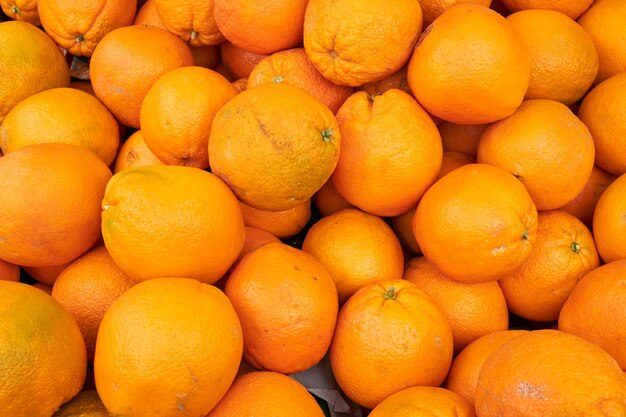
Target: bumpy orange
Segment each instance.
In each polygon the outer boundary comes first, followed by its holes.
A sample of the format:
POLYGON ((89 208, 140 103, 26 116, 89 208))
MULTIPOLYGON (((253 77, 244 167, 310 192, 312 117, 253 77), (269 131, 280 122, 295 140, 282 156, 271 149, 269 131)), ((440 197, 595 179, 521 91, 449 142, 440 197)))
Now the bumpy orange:
POLYGON ((11 19, 25 22, 37 26, 41 26, 38 10, 38 0, 0 0, 0 5, 5 15, 11 19))
POLYGON ((205 1, 189 0, 176 1, 170 0, 154 0, 157 11, 163 23, 169 31, 194 46, 211 45, 216 45, 223 41, 224 37, 219 30, 215 17, 215 0, 209 0, 205 1))

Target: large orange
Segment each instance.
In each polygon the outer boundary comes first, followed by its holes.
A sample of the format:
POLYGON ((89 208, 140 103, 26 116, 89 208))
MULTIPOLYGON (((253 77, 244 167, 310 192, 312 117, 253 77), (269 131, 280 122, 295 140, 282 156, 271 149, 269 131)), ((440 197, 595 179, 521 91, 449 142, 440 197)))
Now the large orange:
POLYGON ((301 89, 284 84, 266 84, 242 92, 222 107, 215 117, 209 141, 209 159, 212 171, 226 182, 241 201, 256 208, 269 211, 281 211, 294 207, 311 198, 330 176, 337 163, 341 139, 339 128, 332 112, 323 104, 301 89))
POLYGON ((483 135, 479 143, 477 154, 478 162, 497 166, 515 175, 528 191, 539 210, 549 210, 558 208, 572 200, 581 192, 588 180, 593 168, 595 151, 593 139, 586 126, 563 104, 552 100, 528 100, 511 116, 490 126, 483 135))
POLYGON ((487 359, 480 373, 476 393, 476 410, 479 417, 493 417, 505 415, 509 417, 544 416, 619 416, 626 415, 626 381, 619 366, 611 356, 599 347, 581 338, 554 330, 538 330, 515 338, 506 343, 487 359))
POLYGON ((311 201, 307 200, 299 205, 287 210, 275 212, 260 210, 242 203, 241 206, 244 222, 246 226, 251 226, 260 228, 271 233, 278 238, 283 239, 291 237, 299 233, 307 224, 311 217, 311 201))
POLYGON ((243 339, 239 320, 230 302, 222 292, 213 286, 184 278, 158 278, 135 285, 114 302, 104 316, 98 334, 94 366, 96 389, 107 409, 114 415, 127 415, 135 417, 190 415, 205 416, 225 394, 237 373, 242 353, 243 339))
MULTIPOLYGON (((626 71, 626 51, 624 47, 626 40, 626 33, 623 29, 623 23, 626 16, 626 2, 619 0, 598 0, 578 19, 578 23, 590 34, 597 48, 599 59, 599 69, 597 77, 598 83, 620 73, 626 71)), ((591 5, 591 0, 579 0, 585 2, 591 5)))
POLYGON ((388 397, 375 407, 369 415, 369 417, 422 417, 426 416, 441 417, 475 417, 474 405, 454 392, 438 387, 431 387, 417 386, 400 391, 388 397))
POLYGON ((0 79, 0 123, 2 123, 6 115, 17 103, 34 94, 51 88, 68 87, 70 80, 69 69, 62 54, 51 39, 40 30, 29 23, 18 21, 0 22, 0 39, 2 39, 2 46, 0 50, 0 74, 4 74, 0 79))
POLYGON ((337 113, 337 119, 342 136, 341 152, 337 166, 332 176, 332 180, 337 190, 347 201, 361 209, 380 216, 395 216, 405 212, 416 204, 426 190, 435 180, 441 168, 442 152, 441 138, 434 123, 425 110, 408 94, 400 90, 393 89, 377 96, 371 96, 364 92, 357 92, 346 101, 337 113))
POLYGON ((592 38, 583 28, 566 15, 552 10, 533 9, 521 11, 508 16, 507 19, 514 29, 520 36, 523 44, 529 52, 530 66, 530 81, 528 90, 526 94, 526 99, 549 99, 559 101, 567 105, 572 104, 582 98, 593 83, 598 71, 598 55, 592 38))
POLYGON ((39 17, 37 5, 38 1, 36 0, 0 0, 0 5, 5 15, 11 19, 26 22, 39 27, 41 24, 39 17))
POLYGON ((136 128, 140 127, 140 110, 143 99, 154 82, 167 71, 183 66, 194 65, 193 56, 185 43, 175 36, 161 29, 142 26, 127 26, 112 31, 101 40, 94 52, 90 62, 90 71, 91 81, 96 95, 123 124, 136 128))
POLYGON ((444 152, 447 151, 459 152, 476 158, 478 144, 483 133, 489 126, 488 124, 470 125, 461 125, 443 121, 438 127, 442 140, 443 148, 444 152))
POLYGON ((59 409, 52 417, 112 417, 101 401, 96 390, 90 390, 88 391, 83 391, 59 409))
POLYGON ((136 1, 118 0, 83 0, 79 3, 72 0, 37 0, 39 17, 46 32, 62 47, 74 55, 85 56, 91 56, 95 48, 105 35, 115 29, 132 24, 135 14, 137 5, 136 1))
POLYGON ((169 31, 194 46, 209 45, 216 45, 223 41, 224 37, 218 28, 214 14, 215 0, 198 1, 194 0, 184 0, 180 1, 168 0, 154 0, 159 15, 163 23, 169 31))
POLYGON ((541 9, 554 10, 562 13, 568 16, 572 19, 578 18, 581 14, 587 10, 594 0, 500 0, 512 11, 517 11, 531 9, 541 9))
POLYGON ((281 243, 268 243, 245 256, 229 275, 224 291, 231 301, 241 321, 244 340, 244 359, 255 368, 285 373, 294 373, 304 371, 319 362, 327 352, 332 338, 338 312, 337 291, 330 275, 314 257, 304 252, 281 243))
POLYGON ((417 241, 425 256, 436 268, 453 279, 467 283, 476 283, 496 280, 518 268, 529 254, 535 239, 537 224, 537 212, 530 196, 523 186, 514 176, 499 168, 483 164, 469 164, 456 169, 439 180, 425 193, 418 206, 414 219, 413 227, 417 241))
POLYGON ((304 15, 308 0, 263 0, 251 2, 246 0, 215 0, 215 18, 217 25, 226 39, 238 47, 257 54, 269 54, 286 49, 295 47, 302 44, 304 15))
POLYGON ((268 83, 286 83, 297 87, 307 92, 329 107, 334 114, 352 93, 353 89, 349 87, 337 85, 328 80, 321 75, 309 60, 303 48, 295 48, 275 53, 259 62, 248 76, 247 88, 268 83))
POLYGON ((78 146, 65 144, 37 144, 22 148, 0 158, 0 186, 4 197, 0 206, 0 218, 7 220, 0 223, 0 258, 15 264, 30 266, 55 266, 71 261, 89 249, 100 236, 100 205, 106 184, 112 175, 105 164, 91 152, 78 146))
POLYGON ((416 43, 422 28, 422 15, 419 3, 413 0, 396 0, 391 8, 385 0, 309 0, 304 21, 304 47, 312 63, 326 78, 340 85, 358 86, 385 78, 399 70, 407 61, 416 43))
POLYGON ((415 284, 428 295, 448 318, 452 330, 455 352, 459 351, 467 345, 480 337, 490 333, 507 329, 509 321, 507 306, 504 295, 497 282, 490 282, 474 284, 466 284, 454 281, 440 272, 424 257, 411 259, 407 264, 403 278, 415 284))
POLYGON ((269 55, 258 54, 239 48, 226 40, 220 45, 221 57, 222 63, 226 69, 234 78, 234 79, 247 78, 253 69, 260 61, 269 55))
POLYGON ((511 312, 527 319, 535 321, 553 321, 558 319, 560 310, 579 280, 586 274, 599 266, 599 258, 591 232, 576 217, 561 211, 539 212, 537 234, 531 253, 522 265, 511 274, 504 275, 499 282, 511 312))
POLYGON ((119 150, 115 164, 114 171, 116 173, 125 169, 135 167, 159 165, 164 165, 164 163, 149 149, 144 140, 142 131, 140 130, 132 134, 122 145, 119 150))
POLYGON ((330 273, 336 285, 340 302, 344 302, 359 289, 371 283, 384 280, 396 280, 402 277, 404 262, 401 245, 391 229, 381 218, 357 209, 345 209, 325 217, 313 225, 305 237, 302 248, 319 260, 330 273))
POLYGON ((210 283, 217 281, 234 262, 242 248, 244 239, 244 224, 238 201, 225 184, 214 175, 196 168, 172 166, 145 166, 119 172, 108 183, 102 204, 102 232, 105 244, 113 259, 131 278, 140 281, 152 278, 174 276, 193 278, 210 283))
POLYGON ((141 106, 140 121, 142 134, 148 147, 160 160, 169 165, 191 166, 203 169, 209 167, 208 152, 208 143, 213 119, 220 108, 237 94, 229 81, 219 74, 209 69, 197 66, 190 66, 175 69, 166 73, 155 82, 146 95, 141 106))
POLYGON ((10 281, 17 282, 20 280, 20 270, 19 266, 10 263, 0 259, 0 280, 10 281))
POLYGON ((594 212, 597 202, 604 191, 615 179, 616 177, 602 169, 594 165, 593 169, 587 183, 581 192, 572 200, 558 209, 569 213, 573 215, 583 222, 587 227, 591 228, 594 212))
POLYGON ((593 231, 599 255, 603 261, 607 263, 626 258, 626 173, 610 184, 602 194, 599 199, 594 212, 593 221, 593 231))
POLYGON ((327 216, 343 209, 350 208, 354 208, 354 206, 345 200, 345 199, 336 189, 331 179, 329 179, 315 194, 312 199, 315 206, 322 216, 327 216))
POLYGON ((390 395, 409 387, 418 385, 437 386, 443 382, 450 366, 453 348, 452 333, 447 318, 428 296, 414 284, 404 280, 388 280, 365 286, 351 297, 341 309, 329 355, 332 371, 342 391, 350 398, 364 407, 373 408, 390 395))
POLYGON ((94 354, 97 334, 100 323, 107 309, 120 295, 134 285, 133 281, 115 264, 104 246, 99 246, 83 255, 66 267, 55 281, 52 291, 52 296, 73 316, 80 328, 87 347, 88 360, 92 363, 94 354))
POLYGON ((626 304, 626 259, 607 264, 588 273, 577 283, 564 305, 558 318, 560 330, 582 337, 600 346, 614 357, 624 371, 626 368, 626 311, 620 307, 626 304))
POLYGON ((44 292, 25 284, 5 281, 0 281, 0 410, 4 416, 19 417, 49 417, 63 404, 79 393, 85 379, 87 364, 85 345, 78 327, 71 315, 57 302, 44 292))
POLYGON ((98 99, 87 93, 73 88, 57 88, 44 91, 29 97, 21 102, 11 110, 0 127, 0 146, 5 155, 17 149, 36 143, 65 143, 80 146, 91 151, 103 161, 107 166, 111 164, 116 156, 119 144, 119 128, 117 122, 108 110, 98 99))
POLYGON ((446 10, 455 5, 465 3, 471 3, 487 7, 491 5, 492 0, 419 0, 423 12, 424 24, 426 25, 430 24, 446 10))
POLYGON ((292 378, 275 372, 251 372, 237 378, 224 397, 212 411, 205 417, 237 417, 247 415, 254 415, 254 417, 323 417, 324 414, 313 397, 307 391, 305 387, 292 378))
POLYGON ((620 175, 626 172, 626 116, 623 111, 626 104, 626 73, 621 73, 602 82, 589 92, 582 102, 578 111, 579 118, 588 128, 592 136, 596 151, 595 156, 595 164, 614 175, 620 175))
POLYGON ((511 115, 521 103, 529 85, 529 63, 527 53, 519 37, 506 19, 488 8, 473 4, 459 4, 449 8, 425 31, 412 56, 408 70, 409 84, 418 101, 432 114, 446 121, 461 124, 471 124, 490 123, 511 115))
POLYGON ((480 372, 486 360, 498 349, 507 342, 521 335, 528 333, 526 330, 507 330, 490 333, 474 341, 464 348, 453 360, 445 385, 446 388, 458 394, 474 405, 476 389, 480 372))

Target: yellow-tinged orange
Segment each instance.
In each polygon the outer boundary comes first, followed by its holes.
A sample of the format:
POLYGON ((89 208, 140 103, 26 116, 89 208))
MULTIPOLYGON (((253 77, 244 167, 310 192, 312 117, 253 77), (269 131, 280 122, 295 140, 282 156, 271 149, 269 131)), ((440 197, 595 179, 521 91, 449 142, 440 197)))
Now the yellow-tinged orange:
POLYGON ((287 210, 276 212, 260 210, 242 203, 241 206, 244 222, 246 226, 253 226, 269 232, 281 240, 298 234, 307 224, 311 216, 311 201, 307 200, 299 205, 287 210))
POLYGON ((5 15, 13 20, 23 21, 31 24, 37 26, 41 25, 38 12, 38 0, 0 0, 0 5, 5 15))
POLYGON ((388 397, 375 407, 369 415, 369 417, 455 417, 476 417, 473 404, 451 391, 437 387, 416 386, 398 392, 388 397))
POLYGON ((216 1, 212 0, 201 1, 195 0, 184 0, 180 1, 168 0, 154 0, 159 15, 163 23, 169 31, 194 46, 211 45, 216 45, 222 42, 224 38, 217 25, 215 18, 214 10, 216 1))
POLYGON ((145 166, 164 165, 164 164, 148 147, 144 140, 142 131, 140 130, 132 134, 122 145, 119 150, 115 164, 114 171, 116 173, 129 168, 145 166))

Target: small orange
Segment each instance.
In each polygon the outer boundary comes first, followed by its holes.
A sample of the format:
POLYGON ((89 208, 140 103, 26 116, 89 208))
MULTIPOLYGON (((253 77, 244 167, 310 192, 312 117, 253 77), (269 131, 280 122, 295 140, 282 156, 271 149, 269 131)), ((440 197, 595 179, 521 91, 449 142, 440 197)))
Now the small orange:
POLYGON ((465 284, 454 281, 440 272, 424 257, 411 259, 407 264, 403 278, 415 284, 428 295, 448 318, 452 330, 454 345, 454 351, 457 352, 473 341, 484 335, 497 331, 506 330, 509 322, 507 305, 502 291, 496 282, 490 282, 474 284, 465 284))
POLYGON ((253 415, 257 417, 323 417, 324 414, 311 394, 298 382, 292 378, 275 372, 251 372, 237 378, 227 393, 212 411, 205 417, 237 417, 247 415, 253 415))
POLYGON ((406 63, 416 43, 422 28, 422 15, 419 3, 413 0, 396 0, 391 8, 385 0, 345 0, 340 2, 333 0, 309 0, 304 21, 304 48, 314 66, 328 79, 337 84, 352 86, 358 86, 383 79, 401 69, 406 63))
POLYGON ((337 119, 342 137, 341 150, 337 166, 332 175, 332 180, 337 190, 347 201, 363 210, 379 216, 395 216, 403 213, 415 205, 426 190, 435 180, 441 168, 442 152, 441 138, 433 121, 424 109, 408 94, 400 90, 394 89, 373 97, 362 91, 353 94, 343 105, 337 113, 337 119))
POLYGON ((0 259, 0 280, 19 282, 20 280, 20 269, 18 265, 15 265, 0 259))
POLYGON ((355 293, 341 309, 329 356, 332 371, 340 388, 348 397, 364 407, 373 408, 394 393, 416 385, 437 386, 443 382, 450 366, 453 348, 452 333, 446 317, 424 292, 415 285, 405 280, 389 280, 368 285, 355 293))
POLYGON ((168 31, 166 27, 158 13, 155 0, 147 0, 138 10, 132 25, 140 25, 158 28, 168 31))
POLYGON ((92 86, 90 81, 88 80, 80 80, 76 81, 72 81, 68 87, 73 88, 87 93, 95 97, 95 93, 92 86))
POLYGON ((474 157, 458 152, 448 151, 444 151, 443 154, 442 165, 440 171, 438 175, 437 180, 441 178, 454 170, 462 166, 470 164, 477 163, 474 157))
POLYGON ((11 19, 25 22, 37 26, 41 26, 41 22, 39 18, 38 9, 38 0, 0 0, 0 5, 5 15, 11 19))
POLYGON ((500 0, 512 11, 517 11, 531 9, 541 9, 554 10, 562 13, 568 16, 572 19, 576 19, 590 7, 594 0, 500 0))
POLYGON ((626 174, 623 174, 610 184, 602 194, 598 201, 594 212, 593 221, 593 232, 599 255, 603 261, 607 263, 622 259, 626 259, 626 200, 624 197, 626 194, 626 174))
POLYGON ((199 66, 188 66, 171 70, 159 78, 148 91, 141 105, 140 120, 142 134, 149 149, 165 164, 188 166, 204 169, 209 167, 208 152, 209 136, 214 117, 220 108, 237 94, 229 81, 216 72, 199 66))
POLYGON ((489 126, 488 124, 468 125, 460 125, 443 121, 438 127, 442 140, 443 148, 444 152, 447 151, 459 152, 476 158, 478 144, 483 133, 489 126))
POLYGON ((394 231, 401 244, 413 254, 418 255, 422 255, 422 252, 418 244, 413 231, 413 220, 417 207, 417 205, 404 213, 394 217, 391 220, 391 224, 394 231))
POLYGON ((32 285, 32 286, 50 295, 52 294, 52 286, 41 282, 38 282, 32 285))
POLYGON ((476 283, 496 280, 518 268, 530 253, 537 229, 537 212, 530 196, 521 183, 512 175, 497 167, 483 164, 469 164, 452 171, 434 184, 424 195, 419 203, 414 219, 413 228, 417 241, 425 256, 438 270, 453 279, 466 283, 476 283))
POLYGON ((344 302, 359 289, 371 283, 384 280, 396 280, 402 278, 404 263, 401 245, 391 229, 381 218, 357 209, 345 209, 323 218, 314 224, 308 232, 303 243, 302 249, 312 255, 323 264, 334 280, 339 296, 340 303, 344 302))
POLYGON ((255 227, 245 226, 245 239, 244 244, 239 256, 234 265, 238 264, 246 255, 265 245, 266 244, 274 242, 280 242, 278 238, 272 234, 264 230, 255 227))
POLYGON ((329 179, 315 194, 312 199, 315 206, 322 216, 327 216, 343 209, 350 208, 354 208, 354 206, 345 200, 336 189, 331 179, 329 179))
POLYGON ((407 75, 407 66, 405 65, 400 70, 378 81, 367 83, 361 86, 360 89, 371 95, 379 95, 393 88, 401 90, 411 95, 412 93, 408 84, 407 75))
POLYGON ((521 103, 529 84, 529 65, 527 53, 513 27, 501 16, 488 8, 473 4, 458 4, 447 9, 422 36, 413 54, 408 69, 409 84, 418 101, 432 114, 446 121, 461 124, 477 124, 494 122, 512 114, 521 103))
POLYGON ((231 83, 237 92, 237 93, 241 93, 247 89, 248 79, 246 78, 239 78, 231 83))
POLYGON ((422 9, 425 25, 431 24, 437 18, 447 9, 457 4, 470 3, 488 7, 491 5, 491 0, 420 0, 420 5, 422 9))
POLYGON ((585 186, 578 196, 565 205, 558 209, 569 213, 573 215, 583 222, 589 228, 591 228, 595 207, 600 197, 606 188, 617 178, 595 165, 585 186))
POLYGON ((30 276, 41 283, 50 286, 50 289, 60 274, 70 263, 66 263, 57 266, 37 267, 22 266, 23 270, 30 276))
POLYGON ((169 31, 194 46, 211 45, 216 45, 222 42, 224 38, 217 25, 214 12, 216 0, 199 1, 187 0, 182 1, 164 0, 154 0, 158 14, 162 21, 169 31))
POLYGON ((307 200, 299 205, 287 210, 275 212, 260 210, 242 203, 241 206, 244 222, 246 226, 251 226, 259 228, 269 232, 280 239, 288 238, 297 234, 306 226, 311 216, 311 201, 307 200))
POLYGON ((441 417, 476 417, 473 404, 467 401, 454 392, 438 387, 430 387, 419 386, 406 389, 393 394, 384 400, 372 410, 368 417, 422 417, 426 416, 441 417))
POLYGON ((243 78, 247 78, 253 69, 260 61, 268 56, 264 54, 257 54, 240 48, 227 41, 226 41, 221 44, 221 60, 224 66, 235 79, 243 78))
POLYGON ((69 402, 62 406, 52 417, 112 417, 101 401, 96 390, 90 390, 88 391, 84 391, 80 393, 69 402))
POLYGON ((142 131, 140 130, 132 134, 124 143, 120 148, 115 164, 114 172, 116 173, 129 168, 145 166, 164 165, 164 164, 148 147, 144 140, 142 131))
POLYGON ((224 291, 231 301, 241 321, 244 340, 244 359, 255 368, 285 373, 294 373, 304 371, 316 364, 324 357, 330 345, 338 313, 337 291, 330 275, 316 259, 307 253, 281 243, 268 243, 245 256, 229 275, 224 291))

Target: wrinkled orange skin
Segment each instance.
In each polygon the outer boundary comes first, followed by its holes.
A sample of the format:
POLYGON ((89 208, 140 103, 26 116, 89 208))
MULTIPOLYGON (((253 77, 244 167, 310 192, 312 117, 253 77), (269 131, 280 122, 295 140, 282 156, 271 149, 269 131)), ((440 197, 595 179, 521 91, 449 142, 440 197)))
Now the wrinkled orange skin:
POLYGON ((0 0, 0 5, 5 15, 11 19, 26 22, 36 26, 41 26, 41 22, 39 18, 38 7, 38 0, 0 0))
POLYGON ((222 42, 224 38, 217 25, 214 14, 215 0, 186 0, 182 1, 164 0, 154 0, 159 15, 164 25, 167 27, 168 31, 180 37, 184 41, 193 46, 216 45, 222 42))

